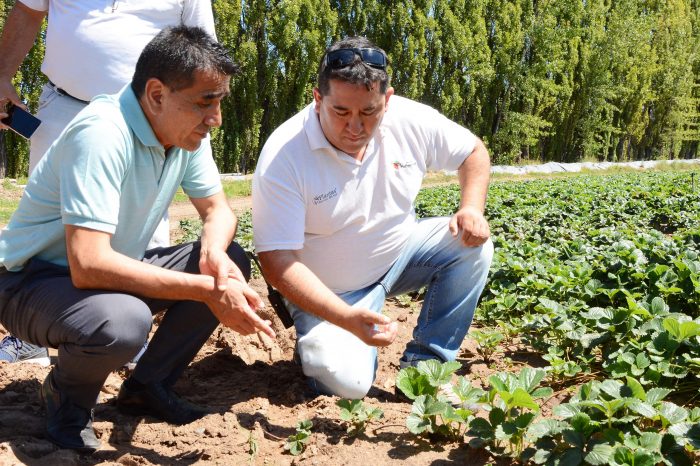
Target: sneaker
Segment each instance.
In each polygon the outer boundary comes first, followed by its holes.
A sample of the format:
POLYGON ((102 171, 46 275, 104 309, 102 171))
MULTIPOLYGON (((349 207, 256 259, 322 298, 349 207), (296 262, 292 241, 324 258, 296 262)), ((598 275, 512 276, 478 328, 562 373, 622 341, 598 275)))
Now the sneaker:
POLYGON ((145 341, 143 345, 139 352, 132 359, 132 360, 122 366, 127 370, 130 371, 134 370, 139 360, 146 350, 148 346, 148 340, 145 341))
POLYGON ((46 408, 47 417, 46 434, 50 441, 62 448, 71 449, 90 453, 100 448, 102 442, 96 437, 93 427, 94 411, 74 404, 71 400, 61 394, 54 384, 51 370, 41 387, 40 393, 42 404, 46 408))
POLYGON ((117 408, 122 413, 136 416, 149 415, 172 424, 181 425, 188 424, 209 414, 207 410, 182 399, 173 391, 159 383, 142 384, 131 377, 124 381, 120 389, 117 399, 117 408))
POLYGON ((26 362, 39 364, 43 366, 47 366, 51 363, 47 349, 22 340, 11 335, 7 335, 0 343, 0 361, 6 361, 10 363, 26 362))

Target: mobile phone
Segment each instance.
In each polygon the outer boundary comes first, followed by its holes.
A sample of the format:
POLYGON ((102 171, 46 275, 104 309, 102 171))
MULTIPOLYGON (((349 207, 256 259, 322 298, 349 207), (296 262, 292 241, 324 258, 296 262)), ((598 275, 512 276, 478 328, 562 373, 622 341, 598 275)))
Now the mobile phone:
POLYGON ((25 138, 29 139, 40 124, 40 120, 28 112, 13 104, 6 110, 8 117, 1 120, 3 124, 7 125, 12 130, 25 138))

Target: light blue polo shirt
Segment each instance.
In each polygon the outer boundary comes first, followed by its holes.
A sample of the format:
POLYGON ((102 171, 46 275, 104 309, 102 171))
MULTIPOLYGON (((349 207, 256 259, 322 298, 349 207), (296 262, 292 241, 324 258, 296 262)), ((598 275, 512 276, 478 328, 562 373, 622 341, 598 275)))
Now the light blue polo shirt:
POLYGON ((6 229, 0 232, 0 263, 9 271, 20 271, 28 260, 35 257, 60 265, 67 265, 64 224, 75 225, 112 234, 111 245, 115 251, 139 260, 143 257, 148 243, 180 185, 189 197, 200 198, 211 196, 221 190, 220 177, 211 153, 210 146, 206 140, 193 152, 175 147, 166 152, 157 139, 131 88, 128 84, 118 94, 98 96, 72 120, 36 167, 29 180, 22 198, 6 229))

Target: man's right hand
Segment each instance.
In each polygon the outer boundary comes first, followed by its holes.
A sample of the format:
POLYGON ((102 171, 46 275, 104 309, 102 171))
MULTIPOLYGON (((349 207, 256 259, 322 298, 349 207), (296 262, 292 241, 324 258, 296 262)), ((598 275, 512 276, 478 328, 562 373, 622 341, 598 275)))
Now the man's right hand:
POLYGON ((388 317, 365 308, 350 308, 353 310, 344 323, 343 327, 352 333, 368 345, 372 346, 381 347, 390 345, 396 339, 399 324, 388 317))
POLYGON ((247 335, 261 331, 273 339, 277 336, 271 327, 271 321, 265 320, 258 316, 256 311, 264 307, 264 303, 258 294, 245 283, 233 278, 229 278, 226 288, 220 291, 215 284, 206 303, 222 324, 243 335, 247 335))
MULTIPOLYGON (((8 115, 5 110, 12 104, 16 105, 26 110, 26 106, 20 100, 15 88, 12 84, 10 80, 2 79, 0 82, 0 120, 7 118, 8 115)), ((5 130, 9 127, 0 122, 0 130, 5 130)))

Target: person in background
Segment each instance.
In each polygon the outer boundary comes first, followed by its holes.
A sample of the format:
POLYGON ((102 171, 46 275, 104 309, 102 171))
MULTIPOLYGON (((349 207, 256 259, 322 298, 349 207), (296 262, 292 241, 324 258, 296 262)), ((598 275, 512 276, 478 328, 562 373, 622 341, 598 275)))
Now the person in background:
POLYGON ((377 347, 389 345, 396 337, 398 324, 380 313, 385 298, 428 287, 417 325, 400 361, 402 367, 414 365, 423 360, 453 361, 470 325, 480 295, 485 284, 493 253, 489 226, 484 214, 490 168, 489 156, 481 139, 428 106, 397 96, 389 85, 386 54, 364 37, 352 37, 336 42, 328 49, 320 62, 317 87, 313 91, 314 102, 277 128, 264 145, 253 177, 253 211, 254 241, 266 279, 284 295, 297 332, 297 349, 304 371, 318 392, 356 399, 364 397, 373 384, 377 365, 377 347), (413 205, 427 171, 441 169, 458 171, 461 190, 460 208, 452 217, 417 219, 413 205))
MULTIPOLYGON (((167 26, 181 24, 201 27, 215 38, 213 13, 210 0, 167 0, 156 2, 133 2, 94 0, 75 1, 61 0, 17 0, 6 20, 0 40, 0 100, 9 101, 26 109, 11 81, 38 35, 45 16, 49 15, 42 71, 48 79, 40 98, 38 114, 41 124, 30 140, 29 174, 33 172, 40 159, 70 121, 97 95, 116 93, 131 80, 137 58, 146 44, 161 30, 167 26)), ((8 334, 0 343, 0 361, 15 362, 33 362, 48 366, 50 361, 47 350, 8 334)), ((154 247, 170 245, 167 212, 148 246, 154 247)), ((208 139, 203 145, 210 151, 208 139)), ((0 119, 7 116, 0 111, 0 119)), ((0 129, 7 129, 1 122, 0 129)))

